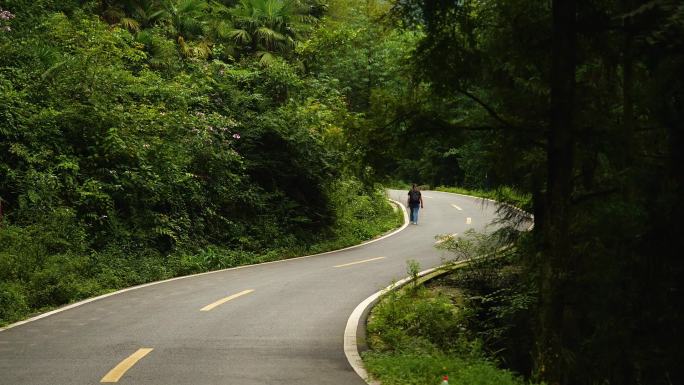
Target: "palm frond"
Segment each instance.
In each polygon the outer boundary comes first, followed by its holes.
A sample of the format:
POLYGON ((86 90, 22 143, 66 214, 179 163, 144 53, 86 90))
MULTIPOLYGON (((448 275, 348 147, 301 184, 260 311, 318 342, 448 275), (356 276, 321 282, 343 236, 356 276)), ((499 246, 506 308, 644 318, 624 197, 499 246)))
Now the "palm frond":
POLYGON ((296 47, 297 43, 297 41, 291 37, 289 36, 287 36, 285 42, 288 47, 292 49, 293 49, 296 47))
POLYGON ((226 39, 231 38, 231 33, 234 29, 230 23, 226 21, 220 21, 210 26, 214 35, 220 39, 226 39))
MULTIPOLYGON (((289 51, 293 49, 300 32, 306 33, 315 19, 308 14, 308 10, 295 0, 240 0, 239 5, 230 12, 234 26, 242 31, 239 36, 245 42, 244 34, 249 33, 252 42, 258 42, 255 46, 261 50, 273 52, 289 51)), ((232 37, 237 41, 238 34, 233 30, 232 37)))
POLYGON ((132 18, 128 17, 120 18, 119 25, 122 27, 132 32, 136 32, 140 31, 140 23, 136 20, 132 18))
POLYGON ((236 43, 241 44, 247 44, 251 42, 252 40, 250 35, 249 32, 243 29, 235 29, 229 32, 229 37, 233 39, 236 43))
POLYGON ((190 46, 186 43, 184 38, 180 35, 178 38, 179 49, 181 53, 184 57, 191 57, 192 55, 192 50, 190 46))
POLYGON ((194 47, 193 48, 193 53, 194 57, 205 59, 206 59, 210 56, 211 52, 211 43, 205 40, 199 43, 194 47))
POLYGON ((264 66, 268 66, 272 64, 276 61, 276 56, 270 52, 266 51, 260 51, 255 55, 260 58, 259 59, 259 64, 264 66))
POLYGON ((167 10, 161 9, 152 13, 147 16, 149 23, 153 23, 168 16, 167 10))
POLYGON ((177 7, 178 13, 191 14, 195 14, 199 13, 203 11, 207 8, 207 3, 203 0, 180 0, 177 7))
POLYGON ((126 17, 125 11, 119 7, 108 7, 103 13, 103 18, 108 22, 111 24, 115 24, 121 20, 122 18, 126 17))
POLYGON ((257 29, 256 34, 259 37, 264 41, 270 43, 277 41, 281 41, 285 40, 285 36, 282 34, 274 30, 267 27, 262 27, 257 29))

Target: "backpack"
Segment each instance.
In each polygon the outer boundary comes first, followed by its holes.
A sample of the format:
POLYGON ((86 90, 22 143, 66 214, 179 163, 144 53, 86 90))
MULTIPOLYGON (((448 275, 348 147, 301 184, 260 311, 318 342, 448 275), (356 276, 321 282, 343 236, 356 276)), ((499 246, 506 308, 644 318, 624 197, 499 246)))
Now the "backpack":
POLYGON ((409 193, 410 197, 409 202, 412 203, 420 203, 421 193, 418 191, 411 190, 409 193))

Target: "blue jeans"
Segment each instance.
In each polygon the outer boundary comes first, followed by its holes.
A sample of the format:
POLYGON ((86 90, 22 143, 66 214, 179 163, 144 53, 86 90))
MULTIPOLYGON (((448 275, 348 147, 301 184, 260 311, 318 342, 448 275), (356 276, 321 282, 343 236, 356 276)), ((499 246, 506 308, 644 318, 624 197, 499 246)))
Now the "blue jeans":
POLYGON ((413 223, 417 223, 418 219, 418 214, 420 206, 410 206, 410 221, 413 223))

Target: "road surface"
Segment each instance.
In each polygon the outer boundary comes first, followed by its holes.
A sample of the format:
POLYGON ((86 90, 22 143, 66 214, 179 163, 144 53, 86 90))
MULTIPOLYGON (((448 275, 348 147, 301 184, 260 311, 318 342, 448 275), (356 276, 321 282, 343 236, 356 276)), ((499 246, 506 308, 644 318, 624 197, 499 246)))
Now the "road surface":
MULTIPOLYGON (((435 248, 435 234, 462 233, 470 228, 482 229, 495 217, 495 206, 479 199, 439 192, 425 191, 422 196, 426 207, 420 211, 419 222, 388 238, 356 248, 323 255, 201 275, 145 287, 105 298, 0 332, 0 384, 14 385, 29 384, 47 385, 98 384, 102 381, 123 384, 197 385, 210 384, 256 385, 270 384, 361 385, 366 384, 352 369, 344 356, 343 335, 347 319, 355 307, 368 296, 406 275, 406 260, 419 260, 422 269, 438 266, 447 254, 435 248)), ((407 191, 390 191, 391 198, 405 203, 407 191)))

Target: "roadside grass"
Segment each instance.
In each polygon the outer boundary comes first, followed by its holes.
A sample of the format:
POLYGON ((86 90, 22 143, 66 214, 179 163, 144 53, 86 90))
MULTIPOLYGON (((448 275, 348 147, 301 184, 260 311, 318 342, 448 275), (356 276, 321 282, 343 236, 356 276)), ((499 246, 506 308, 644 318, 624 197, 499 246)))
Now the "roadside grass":
POLYGON ((523 378, 508 370, 498 368, 496 362, 488 357, 484 352, 481 341, 467 329, 468 323, 474 314, 468 307, 467 293, 456 288, 436 285, 420 285, 409 285, 385 295, 373 309, 369 317, 367 326, 369 351, 362 353, 365 366, 371 376, 385 385, 436 385, 441 383, 442 376, 448 374, 450 385, 521 385, 526 383, 523 378))
POLYGON ((388 189, 402 190, 406 190, 408 191, 411 187, 412 183, 399 180, 389 180, 382 183, 388 189))
POLYGON ((332 204, 336 210, 336 225, 308 243, 292 243, 288 246, 252 251, 212 245, 196 248, 178 249, 166 254, 150 248, 136 250, 134 246, 124 247, 113 246, 100 251, 89 250, 84 245, 84 233, 76 226, 69 226, 69 221, 33 227, 6 226, 0 229, 0 327, 67 304, 124 288, 170 278, 209 271, 279 260, 329 251, 355 245, 387 233, 403 224, 403 213, 388 202, 383 189, 379 185, 371 191, 361 189, 356 182, 340 182, 331 193, 332 204))
POLYGON ((465 359, 453 354, 429 354, 393 353, 369 353, 364 356, 367 370, 384 385, 437 385, 441 383, 441 379, 444 374, 448 374, 450 385, 521 385, 526 383, 511 372, 497 368, 493 363, 483 359, 465 359))

